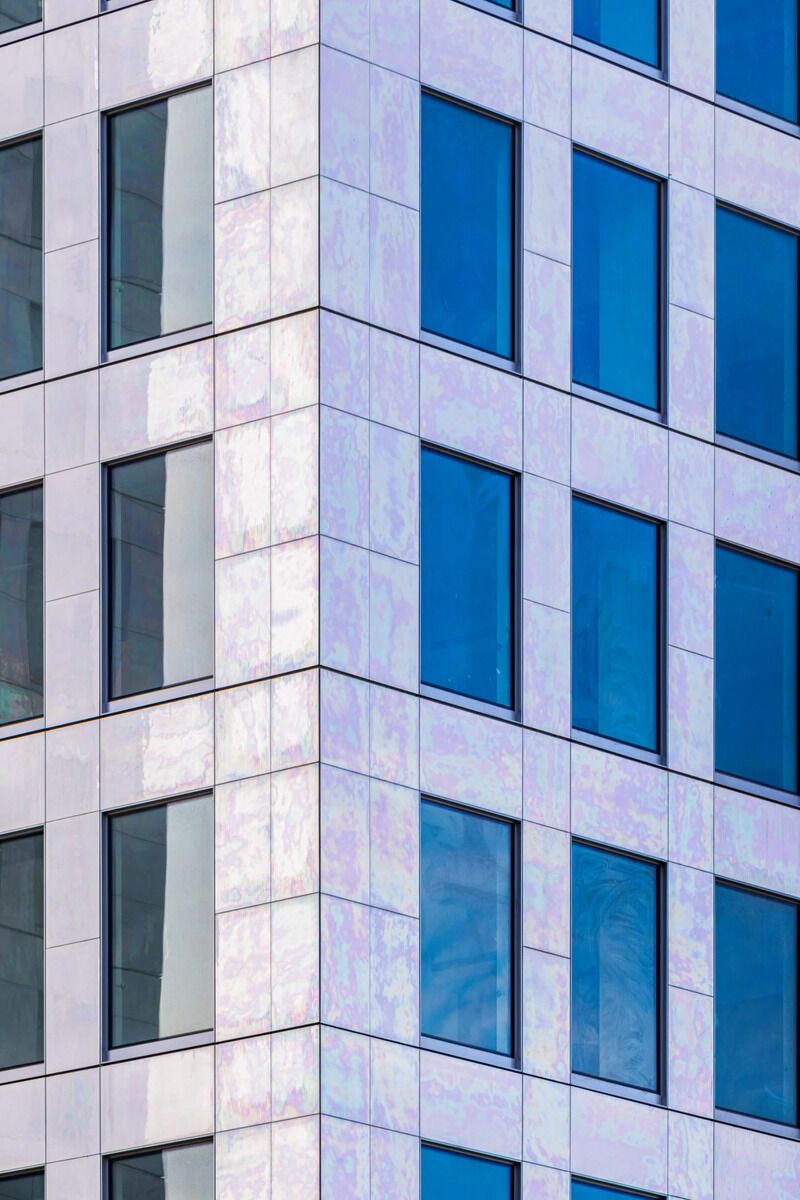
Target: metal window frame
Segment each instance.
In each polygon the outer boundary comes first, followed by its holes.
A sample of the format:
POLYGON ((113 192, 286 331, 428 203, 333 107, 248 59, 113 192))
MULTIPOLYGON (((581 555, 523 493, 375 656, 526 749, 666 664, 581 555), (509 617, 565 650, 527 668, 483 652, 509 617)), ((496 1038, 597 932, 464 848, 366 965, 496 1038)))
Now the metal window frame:
MULTIPOLYGON (((715 1, 715 53, 714 57, 715 81, 714 102, 718 106, 766 125, 795 137, 800 136, 800 65, 795 65, 795 99, 798 115, 797 121, 793 121, 721 92, 716 86, 718 46, 718 36, 716 16, 716 0, 715 1)), ((800 41, 800 7, 795 4, 795 36, 800 41)))
POLYGON ((659 1194, 628 1187, 615 1182, 602 1180, 577 1174, 570 1175, 570 1181, 594 1187, 598 1187, 618 1193, 621 1200, 627 1197, 640 1198, 644 1200, 664 1200, 663 1196, 659 1194))
MULTIPOLYGON (((45 1070, 46 1040, 47 1029, 46 1014, 44 1007, 46 1002, 46 952, 47 948, 46 927, 46 871, 45 824, 41 823, 3 833, 0 837, 0 846, 9 842, 16 841, 38 836, 41 840, 42 887, 41 893, 43 926, 42 939, 42 1053, 41 1058, 7 1067, 0 1066, 0 1086, 7 1083, 44 1076, 45 1070)), ((4 1176, 0 1174, 0 1182, 4 1176)), ((21 1172, 23 1174, 36 1172, 21 1172)))
POLYGON ((120 1153, 109 1154, 102 1157, 102 1173, 101 1192, 102 1200, 113 1200, 111 1181, 111 1168, 113 1163, 152 1154, 163 1153, 199 1145, 210 1145, 212 1157, 212 1185, 216 1167, 216 1151, 215 1138, 213 1135, 145 1146, 120 1153))
MULTIPOLYGON (((18 373, 0 378, 0 394, 7 392, 42 383, 44 379, 45 296, 45 246, 44 242, 45 226, 44 210, 45 172, 45 131, 43 127, 0 140, 0 153, 17 146, 37 141, 41 143, 42 185, 41 198, 42 216, 40 280, 42 303, 42 349, 40 365, 32 370, 18 373)), ((0 49, 7 42, 19 40, 20 36, 13 37, 0 35, 0 49)), ((31 36, 30 31, 41 34, 41 29, 36 29, 32 26, 24 26, 25 36, 31 36)), ((2 491, 18 490, 5 488, 2 491)), ((21 31, 15 31, 18 35, 22 35, 21 31)))
POLYGON ((45 703, 46 699, 47 659, 46 615, 45 540, 45 475, 28 481, 0 488, 0 498, 21 493, 27 491, 40 490, 42 494, 42 505, 43 567, 41 604, 42 610, 42 676, 41 713, 30 717, 25 717, 0 723, 0 741, 13 737, 39 731, 45 727, 46 715, 45 703))
POLYGON ((670 33, 669 18, 669 0, 656 0, 658 11, 657 21, 658 25, 658 63, 654 65, 593 40, 583 35, 573 33, 572 42, 574 47, 600 57, 644 76, 664 82, 669 82, 670 33))
POLYGON ((426 1148, 443 1151, 463 1157, 510 1167, 511 1172, 511 1186, 509 1200, 522 1200, 521 1161, 508 1159, 501 1156, 480 1152, 460 1146, 426 1138, 421 1138, 419 1143, 420 1185, 421 1200, 436 1200, 436 1198, 426 1198, 422 1196, 422 1156, 426 1148))

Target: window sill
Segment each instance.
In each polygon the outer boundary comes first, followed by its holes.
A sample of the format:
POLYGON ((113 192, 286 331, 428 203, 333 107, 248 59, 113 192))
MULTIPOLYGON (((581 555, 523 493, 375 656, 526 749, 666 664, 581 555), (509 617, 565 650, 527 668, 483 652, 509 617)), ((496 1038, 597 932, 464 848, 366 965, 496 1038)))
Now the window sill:
POLYGON ((455 0, 459 3, 515 24, 523 24, 522 0, 520 0, 515 9, 508 9, 489 0, 455 0))
POLYGON ((40 731, 45 728, 45 720, 44 715, 40 716, 0 725, 0 740, 6 739, 40 731))
POLYGON ((800 137, 800 128, 797 124, 716 92, 715 99, 716 106, 738 115, 745 117, 795 138, 800 137))
POLYGON ((44 373, 43 369, 8 377, 0 380, 0 394, 22 389, 39 384, 44 383, 44 373))
POLYGON ((494 704, 469 697, 459 693, 420 683, 419 695, 423 698, 429 699, 514 724, 520 724, 521 718, 518 709, 494 704))
POLYGON ((573 1071, 570 1077, 570 1085, 649 1105, 655 1107, 665 1107, 666 1103, 664 1095, 658 1092, 651 1092, 645 1089, 633 1086, 620 1084, 584 1075, 573 1071))
POLYGON ((665 68, 657 67, 615 50, 577 35, 573 35, 572 43, 574 48, 605 60, 623 68, 657 81, 664 83, 668 82, 668 74, 665 68))
POLYGON ((666 767, 666 756, 659 752, 650 751, 626 744, 601 735, 597 735, 572 727, 570 736, 573 741, 598 749, 604 750, 623 757, 656 766, 666 767))
POLYGON ((214 677, 210 676, 182 684, 178 684, 114 699, 106 698, 102 712, 108 714, 129 711, 209 692, 214 690, 214 677))
POLYGON ((45 1066, 43 1061, 18 1067, 13 1067, 0 1070, 0 1087, 10 1083, 38 1078, 44 1076, 45 1072, 45 1066))
POLYGON ((22 26, 16 29, 10 30, 0 35, 0 48, 23 39, 38 35, 44 33, 44 24, 42 19, 22 26))
POLYGON ((795 1141, 800 1141, 800 1129, 797 1127, 733 1112, 715 1107, 714 1120, 718 1122, 795 1141))
POLYGON ((420 342, 427 345, 490 367, 502 370, 508 374, 521 375, 522 371, 519 359, 509 359, 483 351, 460 342, 420 329, 420 342))
POLYGON ((797 794, 727 774, 723 772, 714 771, 714 782, 715 786, 755 796, 791 807, 800 807, 800 798, 797 794))
POLYGON ((634 417, 639 418, 654 424, 663 425, 667 423, 663 411, 651 409, 576 382, 572 380, 571 391, 574 396, 596 403, 634 417))
POLYGON ((109 1063, 139 1059, 213 1044, 215 1040, 215 1030, 207 1030, 196 1033, 188 1034, 115 1048, 105 1048, 102 1062, 109 1063))
POLYGON ((513 1055, 508 1056, 467 1046, 428 1036, 420 1036, 420 1049, 497 1067, 514 1072, 518 1072, 522 1069, 519 1060, 513 1055))
POLYGON ((101 366, 106 366, 117 362, 147 355, 160 351, 198 341, 213 336, 214 330, 213 322, 191 328, 114 349, 104 349, 101 358, 101 366))
POLYGON ((800 462, 796 459, 756 446, 752 444, 730 436, 718 433, 715 437, 715 446, 746 456, 793 473, 800 473, 800 462))

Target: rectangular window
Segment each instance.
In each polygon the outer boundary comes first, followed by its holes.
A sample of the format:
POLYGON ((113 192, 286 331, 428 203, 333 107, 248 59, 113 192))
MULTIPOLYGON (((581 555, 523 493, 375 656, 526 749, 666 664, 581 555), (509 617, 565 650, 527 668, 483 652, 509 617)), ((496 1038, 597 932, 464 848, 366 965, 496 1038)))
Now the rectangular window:
POLYGON ((515 156, 516 128, 512 123, 432 94, 423 93, 421 121, 421 322, 426 331, 510 360, 516 355, 515 336, 516 245, 515 156))
POLYGON ((514 1169, 511 1164, 432 1146, 422 1145, 421 1200, 489 1200, 514 1200, 514 1169))
POLYGON ((653 752, 659 751, 661 622, 660 607, 660 530, 659 523, 576 497, 572 509, 572 679, 573 727, 653 752))
POLYGON ((654 67, 660 66, 661 18, 659 0, 574 0, 573 32, 577 36, 654 67))
POLYGON ((571 1200, 646 1200, 641 1193, 622 1190, 615 1187, 607 1187, 597 1184, 579 1180, 572 1180, 571 1200))
POLYGON ((659 865, 576 842, 572 849, 572 1066, 576 1073, 652 1092, 659 1091, 660 928, 659 865))
POLYGON ((721 545, 716 549, 715 635, 715 770, 790 793, 798 791, 798 571, 721 545))
POLYGON ((514 1054, 513 1015, 514 944, 514 826, 510 822, 425 799, 421 806, 421 947, 422 1035, 502 1055, 514 1054))
POLYGON ((44 1055, 44 965, 43 942, 44 923, 43 862, 43 838, 41 832, 0 841, 0 1070, 41 1062, 44 1055))
POLYGON ((6 1176, 0 1177, 0 1200, 44 1200, 45 1195, 44 1186, 44 1172, 34 1172, 20 1175, 6 1176))
POLYGON ((210 1141, 131 1155, 111 1160, 109 1164, 110 1200, 214 1200, 213 1150, 210 1141))
POLYGON ((213 229, 212 92, 208 86, 113 114, 108 119, 108 200, 107 295, 108 345, 112 349, 202 325, 212 320, 213 229))
POLYGON ((798 2, 791 0, 717 0, 716 11, 716 76, 718 93, 787 121, 796 122, 798 118, 798 2))
POLYGON ((573 377, 576 383, 655 411, 659 408, 661 357, 661 184, 654 179, 577 150, 573 156, 573 377))
POLYGON ((110 692, 114 698, 211 676, 213 657, 213 528, 212 443, 203 442, 134 460, 109 468, 110 692))
POLYGON ((719 1108, 788 1125, 798 1124, 798 906, 791 902, 718 882, 716 888, 715 938, 715 1059, 716 1103, 719 1108))
POLYGON ((43 492, 41 486, 0 494, 0 725, 41 716, 43 711, 43 492))
POLYGON ((798 237, 794 234, 719 206, 716 221, 716 407, 718 432, 785 456, 798 457, 798 237))
POLYGON ((42 249, 42 139, 38 137, 0 147, 0 380, 42 369, 42 310, 43 272, 42 249))
POLYGON ((424 446, 421 465, 421 672, 422 683, 510 709, 515 704, 515 520, 516 498, 515 477, 509 473, 424 446))
POLYGON ((209 1030, 213 1023, 213 801, 208 795, 112 815, 108 821, 109 935, 110 996, 109 1001, 110 1043, 111 1048, 209 1030))
MULTIPOLYGON (((41 21, 42 17, 42 0, 0 0, 0 34, 8 33, 30 24, 41 21)), ((0 1200, 2 1200, 2 1196, 0 1192, 0 1200)))

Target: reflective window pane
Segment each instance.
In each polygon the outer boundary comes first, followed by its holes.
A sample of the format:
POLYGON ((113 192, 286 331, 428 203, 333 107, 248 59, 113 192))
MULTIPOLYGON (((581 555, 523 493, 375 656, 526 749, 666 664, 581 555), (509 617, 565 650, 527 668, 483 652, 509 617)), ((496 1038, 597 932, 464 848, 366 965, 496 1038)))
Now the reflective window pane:
POLYGON ((759 1118, 795 1125, 798 1121, 798 907, 793 903, 717 883, 716 894, 716 971, 715 992, 716 1106, 759 1118))
POLYGON ((512 1054, 513 900, 513 828, 512 824, 430 801, 423 801, 421 839, 421 922, 422 1034, 502 1054, 512 1054))
POLYGON ((572 567, 572 691, 574 728, 654 751, 659 746, 659 528, 656 523, 577 498, 573 500, 572 567))
POLYGON ((513 1167, 508 1164, 429 1146, 423 1146, 421 1170, 421 1200, 513 1200, 513 1167))
POLYGON ((515 352, 514 341, 515 238, 514 229, 514 126, 484 113, 422 93, 421 210, 421 324, 428 331, 502 357, 512 358, 515 352))
POLYGON ((797 352, 798 314, 798 238, 794 235, 724 208, 718 208, 716 224, 716 403, 717 431, 775 452, 796 457, 798 453, 798 375, 797 352))
MULTIPOLYGON (((42 20, 42 0, 0 0, 0 34, 9 32, 38 21, 42 20)), ((0 1200, 2 1200, 2 1193, 0 1193, 0 1200)))
POLYGON ((213 600, 213 512, 211 443, 204 442, 114 466, 109 473, 111 695, 122 696, 209 676, 212 672, 213 600))
POLYGON ((798 573, 792 569, 720 546, 716 550, 715 765, 718 771, 791 792, 798 790, 798 573))
POLYGON ((654 410, 659 407, 660 305, 659 184, 655 181, 584 153, 574 152, 573 167, 573 378, 581 384, 654 410))
POLYGON ((40 137, 0 147, 0 380, 42 368, 42 142, 40 137))
POLYGON ((43 524, 41 487, 0 494, 0 724, 36 717, 43 713, 43 524))
POLYGON ((0 1070, 40 1062, 43 1058, 44 998, 43 921, 43 839, 41 833, 0 841, 0 1070))
POLYGON ((513 704, 514 616, 514 476, 431 449, 423 449, 421 468, 421 675, 423 683, 510 708, 513 704))
POLYGON ((114 348, 204 324, 212 320, 212 274, 213 264, 212 89, 201 88, 113 115, 108 121, 109 183, 108 311, 110 348, 114 348))
POLYGON ((214 1200, 213 1153, 211 1143, 199 1143, 115 1159, 110 1162, 110 1200, 214 1200))
POLYGON ((204 1030, 213 1025, 213 804, 210 796, 201 797, 114 815, 110 820, 109 840, 110 950, 110 1043, 115 1047, 204 1030))
POLYGON ((0 1200, 44 1200, 44 1172, 35 1172, 22 1175, 0 1177, 0 1200))
POLYGON ((716 0, 716 81, 717 91, 726 96, 792 122, 798 119, 798 2, 793 0, 716 0))
POLYGON ((596 43, 614 51, 653 66, 658 66, 660 57, 660 16, 658 0, 574 0, 574 12, 573 29, 575 35, 596 43))
POLYGON ((612 1188, 608 1188, 601 1185, 577 1180, 572 1181, 571 1200, 643 1200, 641 1194, 612 1188))

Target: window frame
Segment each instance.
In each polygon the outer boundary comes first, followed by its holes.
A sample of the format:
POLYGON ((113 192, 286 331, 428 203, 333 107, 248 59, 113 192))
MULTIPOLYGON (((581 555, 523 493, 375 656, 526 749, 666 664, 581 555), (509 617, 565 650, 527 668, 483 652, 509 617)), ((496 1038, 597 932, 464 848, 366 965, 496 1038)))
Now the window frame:
POLYGON ((216 1136, 213 1134, 209 1136, 197 1137, 175 1142, 160 1143, 152 1146, 149 1145, 118 1153, 106 1154, 102 1156, 102 1171, 101 1194, 102 1200, 112 1200, 111 1179, 111 1165, 115 1162, 150 1154, 160 1153, 187 1148, 199 1145, 211 1145, 212 1169, 211 1188, 214 1184, 216 1172, 216 1136))
POLYGON ((642 1200, 664 1200, 659 1194, 628 1187, 617 1183, 603 1181, 577 1174, 570 1174, 570 1196, 572 1183, 584 1184, 589 1186, 602 1188, 619 1193, 621 1198, 630 1197, 636 1197, 642 1200))
MULTIPOLYGON (((796 138, 800 136, 800 54, 797 66, 797 77, 795 81, 796 97, 798 109, 798 120, 794 122, 719 91, 716 85, 718 44, 717 11, 717 2, 714 0, 714 102, 716 106, 736 114, 746 117, 796 138)), ((796 12, 798 48, 800 51, 800 5, 796 12)))
POLYGON ((493 2, 493 0, 456 0, 456 2, 477 10, 510 22, 514 24, 522 24, 524 20, 524 0, 514 0, 514 7, 510 9, 493 2))
MULTIPOLYGON (((44 1185, 43 1194, 46 1195, 46 1164, 43 1164, 38 1167, 31 1167, 15 1168, 11 1170, 0 1172, 0 1185, 5 1182, 31 1178, 41 1176, 44 1185)), ((3 1078, 2 1083, 11 1082, 3 1078)))
MULTIPOLYGON (((601 58, 620 66, 653 79, 664 82, 669 82, 670 33, 669 16, 669 0, 656 0, 658 10, 659 64, 654 65, 573 32, 572 45, 577 49, 601 58)), ((570 0, 571 25, 574 26, 574 0, 570 0)))
POLYGON ((427 1138, 420 1138, 419 1162, 420 1174, 420 1200, 422 1200, 422 1156, 425 1148, 443 1151, 482 1161, 500 1164, 511 1168, 512 1187, 511 1192, 511 1200, 522 1200, 521 1173, 521 1161, 508 1159, 501 1156, 481 1152, 457 1145, 453 1145, 427 1138))
MULTIPOLYGON (((43 1032, 42 1057, 31 1062, 9 1067, 0 1067, 0 1086, 9 1083, 41 1077, 45 1074, 45 1062, 47 1039, 46 983, 47 969, 46 957, 47 945, 46 865, 46 825, 42 823, 0 834, 0 844, 40 835, 42 840, 42 987, 43 1013, 43 1032)), ((0 1182, 4 1175, 14 1177, 19 1175, 36 1174, 36 1170, 23 1169, 0 1173, 0 1182)))
MULTIPOLYGON (((42 236, 41 259, 42 323, 42 365, 34 370, 0 378, 0 395, 44 382, 45 334, 45 312, 44 275, 45 271, 44 216, 45 184, 45 131, 43 127, 4 139, 0 139, 0 152, 15 146, 38 140, 41 144, 42 178, 42 236)), ((42 21, 0 36, 0 49, 6 44, 42 32, 42 21)), ((3 492, 19 490, 26 486, 36 486, 32 483, 2 489, 3 492)))
POLYGON ((17 721, 0 722, 0 741, 8 738, 39 731, 45 728, 47 715, 46 702, 47 662, 46 611, 46 580, 44 576, 46 551, 45 538, 46 505, 45 482, 46 476, 0 489, 0 497, 40 488, 42 495, 43 537, 42 626, 42 713, 37 716, 21 718, 17 721))

